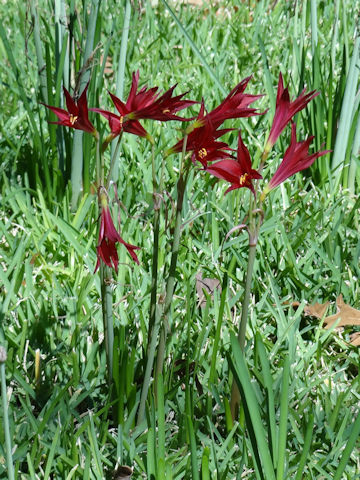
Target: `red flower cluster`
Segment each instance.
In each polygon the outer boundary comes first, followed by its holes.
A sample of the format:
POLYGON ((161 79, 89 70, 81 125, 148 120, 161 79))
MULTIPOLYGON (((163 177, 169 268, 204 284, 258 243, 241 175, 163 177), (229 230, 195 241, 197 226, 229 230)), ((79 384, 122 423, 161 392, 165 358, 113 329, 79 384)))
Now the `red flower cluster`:
MULTIPOLYGON (((203 170, 216 177, 228 181, 231 185, 225 192, 244 187, 248 188, 256 195, 252 182, 263 177, 257 170, 253 169, 249 152, 242 140, 239 131, 237 155, 236 161, 232 156, 231 150, 226 143, 216 140, 231 129, 216 130, 226 118, 236 118, 240 116, 248 116, 260 114, 254 109, 247 108, 251 103, 261 97, 242 94, 250 78, 249 76, 239 84, 220 105, 211 112, 205 116, 203 105, 195 124, 195 128, 188 134, 186 150, 192 152, 192 161, 199 160, 203 166, 203 170), (208 163, 220 160, 215 163, 208 163)), ((291 142, 277 171, 262 194, 263 199, 267 192, 278 185, 290 176, 308 167, 319 157, 329 152, 327 150, 309 155, 308 150, 313 136, 303 142, 296 143, 296 129, 293 123, 291 142)), ((275 115, 269 136, 265 148, 265 154, 267 154, 293 116, 304 108, 319 92, 312 91, 306 94, 304 89, 299 96, 291 103, 288 89, 284 87, 281 73, 279 77, 275 115)), ((169 153, 182 150, 184 138, 172 148, 169 153)))
MULTIPOLYGON (((247 77, 239 83, 221 103, 218 107, 205 115, 205 107, 203 102, 198 116, 191 128, 187 136, 186 151, 192 151, 192 161, 197 160, 206 168, 209 162, 222 159, 232 158, 231 152, 233 150, 224 142, 217 141, 218 138, 233 129, 218 129, 225 120, 232 118, 248 117, 261 114, 256 109, 248 107, 262 95, 256 95, 244 94, 245 89, 251 77, 247 77)), ((168 155, 173 153, 182 151, 184 143, 184 138, 167 151, 168 155)))
POLYGON ((97 261, 94 273, 96 272, 100 265, 100 259, 110 268, 114 267, 117 273, 118 269, 118 265, 119 261, 116 247, 116 243, 123 244, 126 248, 134 261, 139 264, 138 258, 135 252, 139 247, 126 243, 117 231, 114 225, 109 208, 107 200, 107 196, 101 187, 99 194, 99 199, 101 206, 101 216, 97 252, 97 261))
POLYGON ((172 95, 176 85, 172 87, 159 97, 158 87, 154 87, 149 89, 145 86, 138 91, 139 71, 132 75, 132 83, 129 95, 125 104, 117 97, 109 92, 112 100, 116 108, 120 115, 98 108, 92 108, 91 110, 101 114, 108 120, 111 131, 111 140, 123 131, 137 135, 142 137, 151 138, 139 122, 138 119, 149 119, 163 121, 175 120, 182 121, 193 120, 188 118, 178 117, 175 113, 189 106, 199 102, 188 100, 181 100, 186 93, 173 97, 172 95))
MULTIPOLYGON (((256 109, 249 106, 262 96, 243 93, 252 77, 247 77, 239 83, 215 109, 206 114, 204 100, 195 121, 186 131, 186 135, 167 151, 167 155, 184 150, 191 153, 192 163, 199 161, 206 172, 230 183, 225 193, 238 188, 249 188, 255 196, 254 180, 263 179, 259 171, 253 169, 250 154, 242 139, 239 130, 237 153, 225 142, 218 140, 233 128, 219 128, 224 121, 228 119, 261 115, 256 109)), ((173 96, 175 85, 161 95, 158 91, 158 87, 149 88, 145 86, 139 89, 139 71, 132 74, 132 82, 128 98, 125 103, 109 92, 114 105, 120 115, 98 108, 89 109, 102 115, 108 120, 111 133, 105 141, 103 147, 122 132, 128 132, 151 140, 150 136, 139 122, 141 119, 190 121, 194 119, 177 116, 176 113, 198 102, 183 99, 185 94, 173 96)), ((100 260, 117 271, 119 262, 116 246, 116 242, 124 245, 135 262, 140 263, 135 252, 139 247, 127 243, 121 238, 114 225, 109 208, 105 189, 99 186, 99 201, 101 208, 101 218, 95 271, 99 268, 100 260)), ((260 196, 262 201, 268 192, 292 175, 307 168, 319 157, 329 152, 328 150, 309 154, 309 147, 313 137, 301 142, 296 142, 296 125, 292 123, 291 141, 280 165, 260 196)), ((290 101, 288 88, 284 88, 282 75, 280 74, 278 84, 275 115, 263 155, 263 161, 287 125, 297 113, 306 107, 309 102, 319 94, 316 90, 306 93, 305 88, 294 101, 290 101)), ((89 132, 98 139, 98 133, 88 117, 87 94, 88 84, 76 102, 64 87, 67 110, 45 105, 59 117, 59 122, 50 122, 89 132)))

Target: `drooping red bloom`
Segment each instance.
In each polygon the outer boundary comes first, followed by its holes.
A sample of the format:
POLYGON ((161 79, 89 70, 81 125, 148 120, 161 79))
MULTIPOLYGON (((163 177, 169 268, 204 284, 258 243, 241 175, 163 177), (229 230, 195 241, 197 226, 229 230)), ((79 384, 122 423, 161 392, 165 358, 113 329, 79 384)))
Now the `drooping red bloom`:
POLYGON ((121 237, 115 228, 108 205, 106 195, 105 193, 100 193, 101 213, 100 225, 97 252, 97 261, 94 273, 96 272, 100 265, 100 259, 110 268, 115 268, 116 273, 118 270, 118 265, 119 261, 116 247, 116 243, 121 243, 126 247, 133 260, 139 265, 139 261, 135 251, 141 248, 127 243, 121 238, 121 237))
POLYGON ((268 153, 286 126, 291 120, 295 114, 304 109, 309 102, 319 94, 319 92, 313 91, 305 94, 305 87, 298 97, 291 103, 288 88, 284 88, 282 75, 280 72, 277 92, 276 107, 275 114, 269 136, 265 148, 268 153))
POLYGON ((296 127, 295 123, 292 123, 291 141, 289 146, 285 153, 282 161, 269 183, 265 188, 262 196, 264 196, 271 190, 296 173, 310 167, 318 157, 322 156, 330 152, 330 150, 321 151, 309 155, 309 147, 314 137, 314 136, 309 137, 306 141, 296 142, 296 127))
POLYGON ((68 91, 63 87, 66 102, 67 110, 61 108, 50 106, 44 103, 44 105, 56 114, 59 119, 59 122, 48 122, 50 123, 62 125, 87 132, 97 136, 97 132, 95 128, 89 120, 88 116, 87 95, 88 84, 87 84, 77 102, 73 99, 68 91))
POLYGON ((255 196, 255 191, 252 182, 255 179, 262 179, 262 175, 252 168, 251 160, 249 152, 242 140, 240 131, 239 130, 238 141, 237 158, 236 160, 228 158, 215 163, 208 167, 204 168, 204 170, 218 178, 224 179, 232 184, 226 191, 225 194, 232 190, 245 187, 250 189, 255 196))
POLYGON ((190 100, 181 100, 186 93, 172 97, 176 84, 162 95, 159 94, 157 86, 149 89, 145 86, 138 91, 139 71, 132 74, 132 83, 128 98, 125 104, 119 98, 109 92, 112 100, 120 116, 102 109, 96 108, 90 110, 100 113, 107 119, 112 133, 113 138, 118 135, 123 131, 144 137, 149 137, 146 131, 138 121, 140 119, 149 119, 163 121, 175 120, 182 121, 193 120, 188 118, 178 117, 175 113, 198 102, 190 100))

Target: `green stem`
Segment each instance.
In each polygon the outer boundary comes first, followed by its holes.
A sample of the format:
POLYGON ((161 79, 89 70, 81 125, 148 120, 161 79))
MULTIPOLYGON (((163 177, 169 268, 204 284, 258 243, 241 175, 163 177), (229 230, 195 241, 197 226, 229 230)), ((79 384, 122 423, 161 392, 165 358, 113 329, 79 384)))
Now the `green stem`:
MULTIPOLYGON (((145 411, 146 400, 151 380, 151 376, 155 355, 157 340, 160 328, 164 321, 171 305, 175 283, 175 273, 180 240, 181 214, 187 175, 184 180, 182 173, 178 181, 178 197, 176 223, 175 227, 171 261, 164 305, 160 312, 155 309, 155 321, 151 337, 150 345, 148 351, 148 356, 142 389, 137 424, 140 425, 144 417, 145 411)), ((156 382, 158 377, 162 372, 165 354, 166 337, 166 333, 163 328, 161 333, 157 355, 157 361, 155 379, 156 382)))
POLYGON ((242 310, 239 328, 238 335, 238 339, 241 349, 244 351, 246 330, 248 315, 249 306, 251 289, 253 272, 254 263, 256 250, 256 244, 249 246, 248 263, 247 268, 245 289, 243 302, 242 305, 242 310))
POLYGON ((122 136, 123 132, 124 131, 121 131, 118 137, 118 138, 115 149, 112 155, 110 163, 110 166, 107 179, 106 186, 106 190, 108 190, 112 176, 116 160, 118 154, 122 136))
POLYGON ((142 423, 144 416, 147 396, 151 381, 151 375, 154 361, 157 342, 158 335, 160 326, 160 322, 161 318, 160 315, 155 315, 155 322, 152 333, 151 338, 150 345, 148 349, 148 356, 147 361, 141 393, 140 403, 139 407, 137 423, 138 427, 142 423))
MULTIPOLYGON (((113 380, 113 359, 114 337, 113 315, 112 304, 112 297, 113 297, 111 285, 112 279, 112 273, 110 268, 109 268, 100 261, 100 275, 101 291, 102 311, 106 353, 108 370, 108 380, 109 388, 112 384, 113 380)), ((99 191, 103 188, 105 174, 104 173, 104 165, 103 158, 100 151, 100 144, 99 137, 96 137, 97 144, 96 145, 96 174, 97 184, 99 191)), ((99 206, 100 212, 102 207, 100 203, 100 194, 99 196, 99 206)), ((108 183, 109 181, 111 172, 110 170, 108 177, 108 183)))
POLYGON ((112 277, 111 270, 101 262, 100 267, 101 288, 102 308, 105 342, 108 370, 108 379, 109 387, 112 383, 113 379, 113 357, 114 335, 113 321, 112 302, 112 292, 111 285, 112 277))
MULTIPOLYGON (((114 337, 113 317, 112 306, 112 291, 111 287, 112 275, 111 269, 109 268, 100 261, 100 277, 101 291, 102 311, 106 353, 108 372, 108 380, 109 388, 112 384, 113 380, 113 359, 114 337)), ((96 136, 96 178, 99 197, 99 210, 101 211, 102 207, 100 199, 101 197, 100 193, 103 189, 105 173, 104 172, 104 164, 100 149, 100 143, 99 136, 96 136)), ((110 171, 109 173, 109 179, 110 177, 110 171)))
POLYGON ((96 183, 98 188, 101 184, 102 186, 102 177, 103 167, 101 163, 100 143, 99 137, 96 137, 96 183))
POLYGON ((6 451, 6 457, 8 476, 8 480, 14 480, 14 471, 12 455, 11 439, 10 434, 7 397, 6 378, 5 372, 6 352, 5 347, 0 347, 0 366, 1 384, 1 388, 3 411, 3 416, 4 428, 6 451))
POLYGON ((158 257, 159 239, 160 217, 160 206, 159 199, 157 195, 158 191, 158 186, 157 184, 154 145, 152 151, 152 171, 153 193, 154 214, 153 225, 153 244, 152 267, 151 293, 150 304, 150 310, 148 334, 148 343, 150 343, 151 334, 155 323, 156 307, 157 288, 158 278, 158 257))
MULTIPOLYGON (((254 213, 254 206, 256 206, 256 199, 252 198, 250 202, 249 221, 249 248, 245 287, 244 296, 242 304, 242 309, 238 333, 238 341, 241 349, 244 351, 245 346, 246 332, 252 282, 255 257, 259 232, 262 221, 262 217, 261 216, 257 223, 254 213)), ((232 387, 230 406, 233 421, 237 419, 240 402, 240 393, 235 380, 233 380, 232 387)))
MULTIPOLYGON (((83 132, 79 130, 74 131, 73 142, 72 157, 71 172, 72 198, 71 202, 73 210, 76 210, 79 196, 81 195, 83 175, 89 175, 89 172, 83 172, 83 132)), ((87 35, 83 60, 83 66, 86 66, 93 49, 98 14, 99 0, 93 0, 91 3, 91 8, 88 21, 87 35)), ((79 93, 82 92, 90 78, 90 69, 84 68, 79 79, 79 93)))
POLYGON ((189 170, 189 165, 185 166, 185 157, 187 141, 187 135, 185 135, 183 145, 179 179, 177 185, 177 195, 176 218, 173 238, 171 259, 168 280, 167 278, 166 292, 164 304, 161 314, 162 320, 162 327, 158 350, 155 377, 155 381, 159 375, 162 374, 165 355, 167 332, 167 315, 170 310, 173 298, 175 283, 175 276, 179 249, 181 233, 182 211, 184 196, 189 170))
MULTIPOLYGON (((150 344, 148 348, 148 355, 142 388, 138 414, 137 425, 141 424, 143 420, 145 412, 146 401, 151 381, 151 375, 153 368, 156 348, 160 327, 170 308, 174 291, 176 266, 179 247, 181 228, 181 217, 184 194, 188 173, 188 171, 185 167, 185 176, 183 171, 184 165, 184 159, 186 151, 187 136, 185 134, 181 162, 180 174, 177 185, 177 208, 175 230, 173 240, 171 261, 166 290, 165 302, 160 311, 156 308, 156 303, 154 309, 154 325, 152 330, 150 344)), ((166 336, 161 335, 158 350, 156 374, 155 381, 157 381, 159 372, 161 373, 164 360, 164 356, 166 336)), ((163 176, 162 174, 161 181, 161 186, 163 176)))

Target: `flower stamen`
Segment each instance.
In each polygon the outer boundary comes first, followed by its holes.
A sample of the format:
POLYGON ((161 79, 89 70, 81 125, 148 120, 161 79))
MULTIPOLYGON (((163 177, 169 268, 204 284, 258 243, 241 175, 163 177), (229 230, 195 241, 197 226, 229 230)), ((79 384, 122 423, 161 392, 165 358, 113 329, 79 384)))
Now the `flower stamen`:
POLYGON ((70 114, 69 116, 69 120, 71 125, 74 125, 78 118, 78 116, 76 115, 70 114))
POLYGON ((198 152, 198 155, 200 159, 204 159, 207 155, 207 150, 205 148, 201 148, 198 152))
POLYGON ((250 174, 246 173, 242 175, 241 175, 239 179, 239 183, 241 187, 242 186, 246 183, 246 180, 249 175, 250 174))

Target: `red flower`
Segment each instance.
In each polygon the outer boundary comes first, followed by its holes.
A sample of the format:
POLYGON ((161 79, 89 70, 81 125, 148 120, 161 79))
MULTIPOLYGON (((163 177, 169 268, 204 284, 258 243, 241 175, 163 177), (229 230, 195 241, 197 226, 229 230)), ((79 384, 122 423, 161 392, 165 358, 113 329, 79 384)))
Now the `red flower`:
MULTIPOLYGON (((226 143, 217 141, 218 138, 233 129, 225 129, 217 130, 226 119, 244 117, 249 117, 255 115, 260 115, 256 109, 248 108, 250 104, 257 100, 262 95, 249 95, 243 93, 251 77, 247 77, 238 84, 221 103, 218 107, 205 115, 205 108, 203 100, 198 117, 194 123, 190 128, 187 138, 186 151, 192 151, 192 161, 199 160, 205 168, 209 162, 222 159, 228 159, 232 157, 228 152, 232 150, 226 143)), ((169 154, 182 151, 184 138, 166 152, 169 154)))
POLYGON ((149 89, 145 86, 138 91, 139 71, 132 75, 132 83, 129 95, 125 104, 113 94, 109 93, 114 104, 120 115, 98 108, 90 109, 99 113, 108 119, 113 138, 119 134, 122 130, 143 137, 149 137, 146 131, 137 120, 142 119, 150 119, 162 121, 176 120, 183 121, 192 120, 175 115, 175 113, 197 102, 189 100, 181 100, 186 93, 173 97, 172 95, 176 85, 172 87, 159 97, 158 87, 154 87, 149 89))
POLYGON ((255 191, 251 180, 257 179, 261 179, 262 177, 256 170, 252 168, 251 160, 249 152, 242 140, 241 135, 239 130, 238 141, 237 160, 230 159, 230 158, 222 160, 204 169, 204 170, 218 178, 224 179, 232 184, 226 191, 225 194, 232 190, 244 187, 249 188, 255 196, 255 191))
POLYGON ((97 250, 97 261, 94 273, 96 272, 100 265, 100 258, 107 266, 115 268, 116 273, 118 270, 118 265, 119 261, 116 246, 117 242, 124 245, 135 262, 139 264, 138 258, 135 252, 139 247, 126 243, 121 237, 115 228, 107 202, 106 194, 100 192, 100 200, 102 208, 98 243, 97 250))
POLYGON ((306 89, 304 89, 298 97, 291 103, 289 95, 288 88, 284 88, 282 75, 280 72, 277 91, 276 108, 272 126, 270 132, 269 137, 266 144, 265 151, 269 151, 275 143, 283 130, 293 117, 297 113, 306 107, 309 102, 319 94, 319 92, 313 91, 305 94, 306 89))
POLYGON ((291 176, 298 172, 310 167, 318 157, 322 156, 330 152, 329 150, 319 152, 309 155, 309 146, 315 136, 310 136, 307 140, 300 142, 296 142, 296 127, 295 123, 292 123, 291 143, 285 153, 282 161, 271 180, 264 190, 262 197, 264 197, 269 191, 277 186, 291 176))
MULTIPOLYGON (((187 136, 186 151, 193 151, 191 158, 194 164, 198 160, 205 168, 209 162, 212 162, 218 160, 231 157, 230 151, 234 151, 224 142, 217 141, 217 138, 234 129, 224 129, 216 130, 208 118, 204 116, 204 103, 202 102, 201 108, 195 124, 201 126, 193 129, 187 136)), ((182 151, 184 139, 181 139, 180 141, 167 151, 167 155, 173 153, 182 151)))
POLYGON ((251 95, 243 93, 251 77, 251 75, 241 81, 229 94, 221 103, 220 105, 210 112, 207 116, 210 121, 213 125, 215 129, 217 128, 227 119, 233 118, 248 117, 262 114, 253 108, 248 108, 249 105, 261 97, 263 95, 251 95))
POLYGON ((87 95, 88 84, 87 84, 80 97, 76 103, 67 90, 63 87, 67 107, 67 111, 61 108, 50 106, 44 103, 44 105, 56 114, 59 119, 59 122, 48 122, 50 123, 62 125, 87 132, 97 136, 97 132, 95 128, 89 120, 88 116, 87 95))
MULTIPOLYGON (((145 138, 151 139, 150 135, 146 131, 142 126, 139 121, 135 120, 127 120, 124 116, 120 116, 108 111, 97 108, 92 108, 91 110, 101 114, 103 116, 108 120, 111 133, 111 137, 108 141, 112 140, 123 131, 142 137, 147 137, 145 138)), ((111 93, 109 94, 113 97, 111 93)))

